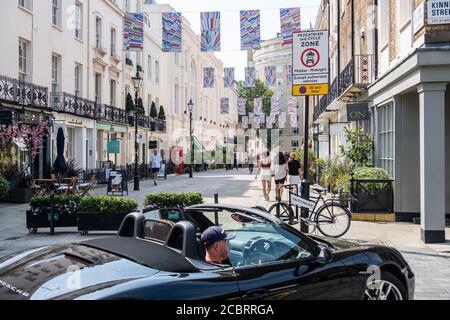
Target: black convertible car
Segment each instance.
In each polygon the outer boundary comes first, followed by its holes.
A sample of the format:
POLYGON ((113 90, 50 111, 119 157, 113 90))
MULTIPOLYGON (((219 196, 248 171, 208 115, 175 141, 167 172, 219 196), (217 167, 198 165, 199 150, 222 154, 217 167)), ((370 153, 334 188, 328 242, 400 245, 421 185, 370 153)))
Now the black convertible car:
POLYGON ((24 251, 0 259, 0 300, 23 299, 27 300, 68 299, 145 299, 158 300, 225 299, 247 300, 258 299, 352 299, 391 300, 412 299, 414 295, 414 276, 408 264, 397 250, 385 246, 326 239, 306 235, 259 209, 222 205, 200 205, 183 210, 167 209, 141 213, 131 213, 124 219, 117 236, 86 241, 77 244, 59 245, 24 251), (229 243, 229 259, 232 265, 212 265, 204 261, 205 252, 199 238, 203 230, 213 225, 219 225, 236 236, 229 243))

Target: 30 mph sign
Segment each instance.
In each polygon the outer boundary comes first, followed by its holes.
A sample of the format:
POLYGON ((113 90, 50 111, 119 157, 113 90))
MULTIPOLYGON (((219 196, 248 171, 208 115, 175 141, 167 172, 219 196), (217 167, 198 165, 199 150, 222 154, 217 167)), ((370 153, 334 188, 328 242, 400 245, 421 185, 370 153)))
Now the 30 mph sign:
POLYGON ((293 83, 292 92, 293 96, 327 95, 329 92, 329 31, 306 31, 293 34, 293 83))

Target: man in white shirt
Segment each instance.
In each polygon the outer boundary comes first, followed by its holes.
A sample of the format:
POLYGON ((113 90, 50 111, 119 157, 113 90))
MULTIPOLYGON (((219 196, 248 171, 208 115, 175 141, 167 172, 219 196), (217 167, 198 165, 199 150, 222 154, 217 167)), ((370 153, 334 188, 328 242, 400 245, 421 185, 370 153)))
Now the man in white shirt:
POLYGON ((158 174, 160 170, 162 164, 162 160, 160 155, 159 155, 157 150, 154 150, 154 151, 151 157, 152 169, 152 174, 155 187, 157 184, 157 182, 158 174))

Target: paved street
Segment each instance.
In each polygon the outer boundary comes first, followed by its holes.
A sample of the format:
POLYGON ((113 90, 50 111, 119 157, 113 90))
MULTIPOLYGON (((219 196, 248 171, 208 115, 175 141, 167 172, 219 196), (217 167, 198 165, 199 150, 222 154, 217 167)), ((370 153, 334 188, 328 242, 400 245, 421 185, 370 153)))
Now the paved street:
MULTIPOLYGON (((425 245, 420 240, 420 226, 410 224, 353 222, 350 232, 344 238, 349 239, 365 240, 394 246, 402 252, 416 274, 416 299, 450 299, 450 243, 439 245, 425 245)), ((254 176, 249 176, 246 170, 230 171, 219 170, 195 174, 195 178, 191 180, 184 176, 171 176, 165 181, 160 181, 156 188, 151 181, 141 182, 141 192, 133 192, 133 183, 129 184, 130 193, 129 197, 137 200, 141 207, 146 194, 158 192, 178 192, 197 191, 203 193, 206 203, 213 202, 215 192, 219 192, 220 202, 250 206, 261 204, 266 205, 261 196, 259 182, 254 180, 254 176)), ((29 205, 0 204, 0 257, 21 249, 54 244, 75 242, 106 235, 104 233, 92 234, 85 236, 80 236, 74 228, 58 229, 56 236, 48 236, 48 230, 41 230, 37 235, 30 235, 25 226, 25 211, 29 205)), ((96 188, 93 194, 106 194, 106 188, 96 188)), ((447 229, 447 239, 450 239, 450 229, 447 229)), ((271 199, 275 196, 272 190, 271 199)))

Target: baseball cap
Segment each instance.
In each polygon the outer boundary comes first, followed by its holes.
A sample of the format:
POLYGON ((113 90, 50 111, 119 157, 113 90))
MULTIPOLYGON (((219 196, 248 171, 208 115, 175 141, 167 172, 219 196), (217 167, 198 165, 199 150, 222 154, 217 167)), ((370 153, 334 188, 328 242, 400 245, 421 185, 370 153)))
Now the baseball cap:
POLYGON ((210 227, 204 231, 201 237, 201 240, 204 245, 208 245, 213 244, 220 241, 234 239, 235 235, 230 233, 230 234, 226 233, 223 229, 217 226, 214 226, 210 227))

